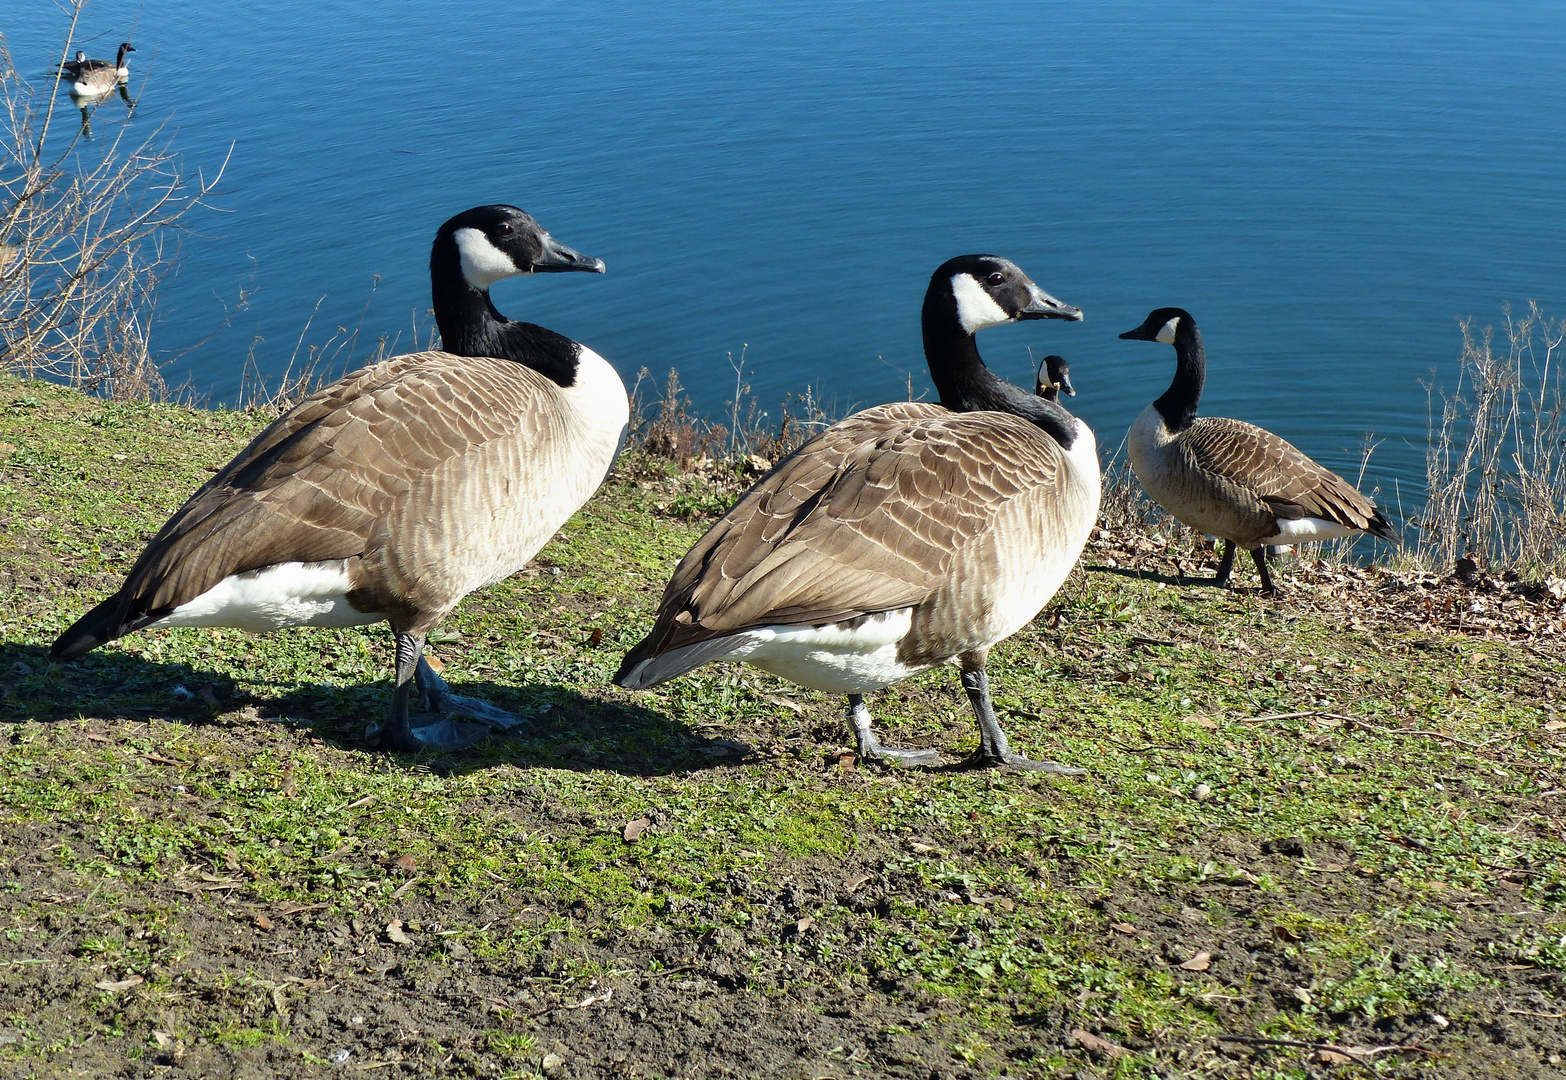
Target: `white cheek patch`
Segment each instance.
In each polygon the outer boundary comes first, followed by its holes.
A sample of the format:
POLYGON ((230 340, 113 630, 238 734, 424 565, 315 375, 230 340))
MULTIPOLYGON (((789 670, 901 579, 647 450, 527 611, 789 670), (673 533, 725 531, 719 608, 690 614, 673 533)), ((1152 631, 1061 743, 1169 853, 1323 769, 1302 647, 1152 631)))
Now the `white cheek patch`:
POLYGON ((1002 324, 1012 321, 1012 316, 1007 314, 972 275, 965 273, 953 275, 951 286, 957 305, 958 319, 964 330, 971 335, 985 328, 1002 324))
POLYGON ((1175 317, 1166 322, 1156 335, 1156 341, 1160 343, 1169 344, 1173 344, 1175 339, 1176 330, 1180 321, 1179 317, 1175 317))
POLYGON ((488 289, 495 281, 525 272, 508 255, 496 247, 480 229, 468 227, 455 230, 454 239, 458 248, 463 276, 469 285, 476 289, 488 289))

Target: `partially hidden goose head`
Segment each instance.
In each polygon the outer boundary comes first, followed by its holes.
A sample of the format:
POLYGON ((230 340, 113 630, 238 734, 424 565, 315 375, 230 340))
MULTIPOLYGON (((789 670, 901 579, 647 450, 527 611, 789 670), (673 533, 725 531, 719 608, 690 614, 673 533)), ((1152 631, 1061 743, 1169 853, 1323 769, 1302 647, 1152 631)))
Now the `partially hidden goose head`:
POLYGON ((1266 563, 1266 548, 1367 533, 1397 544, 1398 532, 1389 519, 1349 482, 1319 465, 1281 437, 1241 420, 1196 416, 1207 370, 1205 348, 1194 318, 1182 307, 1155 308, 1138 327, 1121 334, 1120 338, 1174 345, 1177 369, 1168 389, 1146 408, 1127 434, 1127 450, 1133 469, 1146 492, 1182 523, 1226 542, 1215 583, 1227 584, 1237 546, 1251 552, 1266 594, 1277 592, 1266 563))
POLYGON ((456 747, 520 719, 485 703, 456 696, 422 658, 425 638, 466 594, 519 570, 602 483, 623 437, 630 412, 624 385, 612 366, 588 347, 543 327, 507 320, 488 302, 487 283, 503 275, 547 269, 603 270, 603 264, 556 243, 529 216, 512 207, 480 207, 455 217, 438 231, 431 263, 432 291, 446 350, 399 355, 355 371, 314 393, 275 421, 186 501, 136 559, 119 591, 79 618, 50 648, 54 660, 69 661, 128 633, 154 626, 224 626, 260 633, 291 625, 346 626, 390 622, 396 646, 395 687, 387 723, 367 731, 370 742, 401 750, 456 747), (408 718, 415 689, 435 718, 415 729, 408 718), (457 725, 455 715, 480 722, 457 725))
POLYGON ((821 431, 759 480, 681 559, 663 594, 652 630, 623 660, 614 682, 630 690, 651 687, 718 658, 743 661, 804 686, 848 696, 848 714, 861 755, 904 763, 932 763, 938 753, 884 748, 875 736, 862 696, 936 665, 957 665, 981 732, 973 764, 1077 772, 1012 752, 994 714, 986 671, 988 651, 1034 618, 1074 565, 1098 514, 1100 479, 1093 434, 1055 401, 1046 401, 992 374, 979 359, 973 335, 988 326, 1027 318, 1081 319, 1081 312, 1044 292, 1012 262, 992 255, 970 255, 944 262, 930 280, 922 311, 926 357, 941 403, 903 402, 868 409, 821 431))
POLYGON ((1058 401, 1060 393, 1070 397, 1077 396, 1070 379, 1069 366, 1066 360, 1058 355, 1052 354, 1047 356, 1040 362, 1035 381, 1035 394, 1047 400, 1058 401))

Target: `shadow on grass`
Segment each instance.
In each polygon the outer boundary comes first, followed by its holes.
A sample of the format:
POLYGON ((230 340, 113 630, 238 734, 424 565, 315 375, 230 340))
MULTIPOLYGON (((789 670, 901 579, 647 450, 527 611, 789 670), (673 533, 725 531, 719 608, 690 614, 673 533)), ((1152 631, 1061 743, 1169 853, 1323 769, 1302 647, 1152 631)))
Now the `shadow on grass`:
POLYGON ((1205 586, 1219 588, 1224 588, 1217 585, 1215 576, 1204 576, 1194 577, 1182 575, 1170 575, 1142 569, 1122 567, 1112 567, 1100 564, 1082 566, 1085 571, 1095 573, 1103 573, 1141 581, 1148 581, 1172 586, 1187 587, 1205 586))
MULTIPOLYGON (((347 686, 255 678, 238 687, 230 677, 182 664, 155 662, 112 649, 99 651, 68 664, 54 663, 41 645, 0 642, 0 724, 51 723, 84 717, 115 721, 159 721, 231 729, 237 733, 255 724, 282 725, 345 750, 366 750, 365 725, 383 720, 390 701, 390 683, 372 682, 347 686), (250 708, 254 719, 235 714, 250 708)), ((683 724, 633 702, 591 697, 563 685, 548 683, 517 686, 471 680, 451 683, 454 692, 488 701, 531 719, 511 731, 464 750, 385 755, 404 766, 457 775, 504 765, 612 772, 640 776, 688 773, 739 759, 744 750, 700 737, 683 724)))

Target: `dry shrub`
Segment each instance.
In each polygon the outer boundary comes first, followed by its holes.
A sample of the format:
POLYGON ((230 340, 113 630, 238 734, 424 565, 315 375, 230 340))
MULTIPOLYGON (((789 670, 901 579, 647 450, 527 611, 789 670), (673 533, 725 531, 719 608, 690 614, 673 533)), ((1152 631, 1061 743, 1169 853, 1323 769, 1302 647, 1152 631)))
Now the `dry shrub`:
POLYGON ((1419 561, 1436 572, 1449 572, 1465 554, 1479 563, 1533 578, 1566 571, 1566 386, 1560 370, 1561 346, 1566 337, 1566 320, 1550 319, 1532 302, 1520 319, 1507 308, 1503 325, 1505 349, 1498 349, 1493 326, 1476 332, 1471 320, 1461 322, 1463 339, 1458 385, 1450 394, 1440 390, 1439 420, 1434 405, 1438 390, 1427 384, 1430 403, 1429 440, 1426 454, 1427 500, 1420 524, 1419 561))
MULTIPOLYGON (((138 142, 123 129, 105 144, 85 145, 87 108, 83 107, 83 129, 56 151, 49 144, 50 125, 57 123, 58 74, 36 89, 19 74, 4 41, 0 37, 0 123, 5 124, 0 159, 0 366, 19 375, 51 378, 109 398, 160 399, 169 394, 149 345, 158 285, 177 263, 177 239, 222 175, 187 177, 162 125, 138 142)), ((70 55, 80 1, 74 6, 60 60, 70 55)))

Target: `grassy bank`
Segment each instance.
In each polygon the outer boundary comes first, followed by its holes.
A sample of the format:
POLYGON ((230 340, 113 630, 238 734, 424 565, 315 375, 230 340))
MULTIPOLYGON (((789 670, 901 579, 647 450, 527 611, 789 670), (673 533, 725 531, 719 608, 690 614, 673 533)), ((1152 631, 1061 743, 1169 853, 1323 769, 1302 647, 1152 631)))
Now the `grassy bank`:
MULTIPOLYGON (((726 501, 710 480, 634 457, 523 573, 465 602, 432 647, 455 686, 536 716, 517 736, 441 760, 366 753, 363 726, 384 713, 389 678, 386 630, 299 630, 259 639, 212 629, 144 632, 67 667, 46 661, 47 642, 118 577, 165 516, 264 422, 258 416, 96 400, 54 386, 0 378, 0 990, 0 1065, 17 1076, 471 1075, 476 1076, 1317 1076, 1331 1074, 1552 1077, 1566 1071, 1566 710, 1561 598, 1482 577, 1473 582, 1299 565, 1283 570, 1284 600, 1176 584, 1203 556, 1178 538, 1100 534, 1057 600, 991 662, 1001 717, 1018 748, 1090 769, 1069 781, 1003 773, 851 767, 839 702, 744 668, 714 667, 637 696, 608 686, 619 655, 643 633, 668 570, 726 501)), ((869 701, 892 745, 940 747, 954 763, 977 740, 953 675, 932 672, 869 701)))

